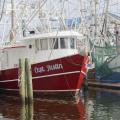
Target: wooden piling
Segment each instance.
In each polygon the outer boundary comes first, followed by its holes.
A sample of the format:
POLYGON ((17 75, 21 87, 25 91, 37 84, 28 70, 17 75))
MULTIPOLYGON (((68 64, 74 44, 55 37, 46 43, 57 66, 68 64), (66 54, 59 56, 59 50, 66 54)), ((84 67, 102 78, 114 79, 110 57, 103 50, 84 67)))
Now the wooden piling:
POLYGON ((33 100, 33 93, 32 80, 32 75, 31 66, 30 62, 28 58, 26 58, 25 61, 25 67, 26 81, 27 95, 28 101, 30 104, 33 100))
POLYGON ((28 104, 27 108, 28 106, 28 120, 33 120, 33 108, 34 104, 32 103, 30 104, 28 104))
POLYGON ((26 115, 27 117, 26 110, 26 105, 24 104, 22 104, 20 111, 20 120, 26 120, 26 115))
POLYGON ((24 104, 25 102, 25 93, 26 89, 25 84, 25 59, 19 59, 19 74, 20 80, 19 85, 20 89, 19 87, 20 91, 19 89, 21 99, 24 104))
POLYGON ((33 99, 33 95, 32 80, 32 74, 30 62, 28 58, 24 59, 20 59, 19 61, 19 65, 20 77, 20 94, 22 102, 27 104, 32 103, 33 99))
POLYGON ((33 106, 35 105, 31 104, 22 104, 21 108, 20 119, 21 120, 33 120, 33 106))

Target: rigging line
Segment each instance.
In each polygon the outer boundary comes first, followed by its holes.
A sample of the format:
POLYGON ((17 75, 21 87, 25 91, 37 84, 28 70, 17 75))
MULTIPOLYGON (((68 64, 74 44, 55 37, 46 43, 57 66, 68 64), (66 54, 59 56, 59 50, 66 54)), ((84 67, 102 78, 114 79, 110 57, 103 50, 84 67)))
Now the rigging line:
POLYGON ((39 9, 43 7, 47 1, 48 0, 43 0, 43 2, 41 6, 40 6, 38 10, 36 10, 32 16, 29 16, 31 17, 27 20, 28 22, 26 24, 27 27, 31 21, 39 11, 39 9))
POLYGON ((64 0, 63 5, 61 11, 61 16, 63 16, 64 9, 65 3, 65 2, 64 0))
MULTIPOLYGON (((60 20, 61 21, 64 28, 65 29, 67 29, 67 26, 65 25, 65 21, 63 21, 63 16, 60 16, 58 13, 58 16, 60 20)), ((57 10, 58 12, 57 7, 54 6, 56 6, 54 2, 53 4, 53 6, 56 12, 57 10)))
POLYGON ((0 22, 2 20, 4 9, 5 4, 5 0, 3 2, 1 15, 0 18, 0 22))
MULTIPOLYGON (((9 30, 8 36, 7 34, 6 37, 3 39, 7 39, 11 33, 11 31, 18 29, 19 26, 15 26, 17 27, 12 28, 10 32, 9 30)), ((39 12, 39 8, 36 13, 36 14, 34 14, 34 16, 32 16, 32 19, 29 20, 29 21, 26 25, 27 28, 27 26, 30 22, 33 18, 38 12, 39 12)), ((41 7, 45 6, 43 5, 48 1, 46 0, 42 1, 44 2, 41 6, 41 7)), ((23 29, 24 31, 26 28, 23 29)))
POLYGON ((63 18, 63 13, 65 5, 65 1, 64 0, 63 5, 61 9, 61 16, 59 16, 65 30, 66 28, 67 30, 67 26, 65 25, 64 16, 63 18))
MULTIPOLYGON (((55 39, 55 40, 52 45, 50 54, 48 58, 48 60, 49 60, 52 54, 54 45, 55 45, 57 39, 55 39)), ((55 36, 55 38, 57 38, 58 34, 58 29, 57 32, 55 36)), ((59 47, 59 46, 58 45, 58 47, 59 47)))
MULTIPOLYGON (((52 54, 53 50, 55 44, 57 39, 56 38, 52 45, 50 54, 48 58, 48 60, 49 60, 52 54)), ((58 35, 58 31, 59 33, 58 29, 57 32, 55 36, 55 39, 58 35)), ((72 31, 70 31, 71 33, 72 35, 72 31)), ((59 46, 58 45, 58 47, 59 47, 59 46)))
POLYGON ((81 19, 81 24, 80 24, 78 29, 79 31, 81 26, 83 30, 84 23, 86 21, 82 18, 85 18, 85 14, 83 14, 83 9, 84 9, 82 5, 82 0, 80 0, 80 7, 81 19), (83 21, 84 21, 84 22, 83 23, 83 21))
POLYGON ((80 63, 75 63, 71 57, 72 56, 67 56, 69 57, 69 61, 66 57, 65 59, 66 59, 68 63, 70 63, 75 66, 80 66, 81 68, 82 64, 81 63, 79 64, 80 63))
POLYGON ((117 5, 117 7, 120 3, 118 2, 116 3, 110 4, 111 7, 113 7, 117 5))
MULTIPOLYGON (((52 54, 54 45, 55 45, 57 39, 55 39, 54 43, 52 45, 51 51, 49 56, 48 59, 49 60, 52 54)), ((59 16, 62 22, 63 22, 63 19, 59 16)), ((58 29, 56 35, 57 38, 58 33, 58 29)), ((64 26, 66 28, 65 24, 64 26)), ((66 23, 62 23, 64 24, 66 23)), ((65 4, 65 1, 64 2, 65 4)), ((64 7, 63 8, 64 10, 64 7)), ((63 10, 62 9, 62 11, 63 11, 63 10)))

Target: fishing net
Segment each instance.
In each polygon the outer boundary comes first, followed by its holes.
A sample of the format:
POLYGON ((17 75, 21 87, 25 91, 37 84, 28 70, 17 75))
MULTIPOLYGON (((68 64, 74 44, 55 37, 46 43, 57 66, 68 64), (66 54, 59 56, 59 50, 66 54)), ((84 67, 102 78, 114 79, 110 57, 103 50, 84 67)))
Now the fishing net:
POLYGON ((112 74, 112 70, 113 69, 109 68, 109 63, 117 56, 117 52, 116 47, 112 46, 114 47, 100 47, 96 46, 95 45, 94 50, 91 55, 92 55, 92 59, 95 64, 95 70, 96 74, 95 75, 96 79, 99 79, 97 80, 104 78, 102 77, 108 76, 112 74))

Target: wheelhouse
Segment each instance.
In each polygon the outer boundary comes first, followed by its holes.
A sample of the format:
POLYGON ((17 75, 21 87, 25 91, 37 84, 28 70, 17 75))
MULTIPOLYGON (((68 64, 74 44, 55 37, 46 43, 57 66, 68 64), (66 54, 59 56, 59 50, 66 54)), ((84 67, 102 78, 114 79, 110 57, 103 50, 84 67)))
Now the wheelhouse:
POLYGON ((35 42, 35 46, 36 50, 45 50, 56 49, 54 50, 61 49, 76 49, 76 39, 73 37, 59 37, 61 38, 57 37, 59 38, 55 37, 57 38, 52 38, 40 39, 36 39, 35 42))
POLYGON ((59 33, 55 32, 42 34, 31 36, 33 37, 28 37, 23 40, 28 42, 27 43, 27 45, 30 41, 31 45, 34 44, 36 50, 39 51, 44 50, 48 50, 55 49, 53 50, 62 49, 77 49, 77 45, 78 41, 80 41, 83 37, 82 35, 77 32, 69 31, 60 31, 62 32, 57 32, 59 33))

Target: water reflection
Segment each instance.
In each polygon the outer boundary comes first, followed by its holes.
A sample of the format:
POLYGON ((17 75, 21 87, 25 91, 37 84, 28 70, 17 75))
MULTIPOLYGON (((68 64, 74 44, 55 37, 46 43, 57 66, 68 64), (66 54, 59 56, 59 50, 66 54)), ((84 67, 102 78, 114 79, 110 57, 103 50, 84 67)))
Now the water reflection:
POLYGON ((14 120, 19 117, 17 116, 20 116, 20 110, 19 112, 20 108, 19 103, 17 98, 13 97, 7 97, 3 95, 0 95, 0 118, 3 120, 14 120))
POLYGON ((87 119, 90 120, 88 119, 92 120, 90 119, 95 120, 119 120, 120 118, 120 112, 119 114, 120 108, 120 93, 117 91, 106 90, 100 89, 91 89, 89 92, 88 96, 87 94, 87 99, 86 104, 87 104, 85 108, 86 108, 86 114, 88 114, 87 119))
POLYGON ((72 99, 72 100, 49 99, 36 98, 34 99, 34 103, 30 105, 22 105, 20 102, 18 97, 14 97, 2 95, 0 95, 0 119, 5 120, 119 120, 120 116, 120 112, 119 114, 120 108, 120 94, 116 93, 109 92, 96 90, 89 90, 89 92, 86 92, 85 95, 76 101, 72 99))
POLYGON ((82 102, 82 101, 79 100, 76 104, 76 101, 74 100, 65 100, 47 99, 34 99, 34 101, 33 105, 21 105, 19 98, 4 96, 0 96, 0 115, 2 118, 4 120, 8 119, 9 120, 43 120, 77 120, 84 120, 84 106, 82 102))
POLYGON ((22 104, 21 107, 22 105, 21 109, 20 120, 33 120, 33 104, 32 103, 30 104, 22 104))
POLYGON ((52 120, 83 120, 84 116, 84 106, 82 102, 80 101, 77 103, 74 101, 57 100, 56 100, 36 100, 34 104, 35 110, 34 115, 34 119, 37 120, 47 120, 45 119, 52 120))

